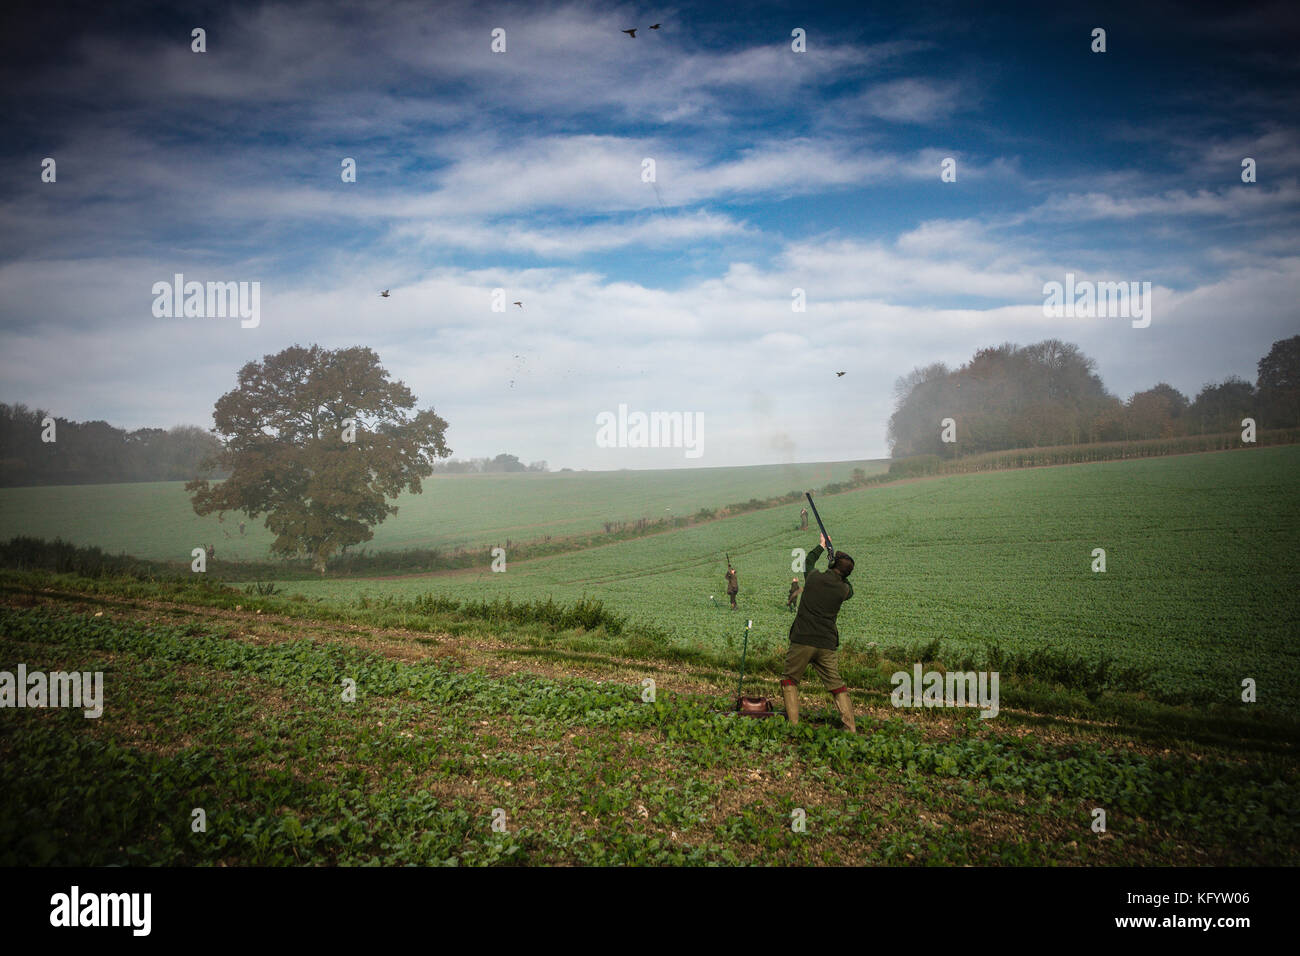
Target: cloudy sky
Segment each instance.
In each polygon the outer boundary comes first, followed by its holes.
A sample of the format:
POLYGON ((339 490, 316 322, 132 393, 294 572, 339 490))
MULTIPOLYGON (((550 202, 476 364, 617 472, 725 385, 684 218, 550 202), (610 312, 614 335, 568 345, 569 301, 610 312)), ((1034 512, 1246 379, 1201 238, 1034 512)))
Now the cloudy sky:
POLYGON ((1164 380, 1188 394, 1234 373, 1250 379, 1273 341, 1300 332, 1300 60, 1300 19, 1293 5, 1097 6, 1077 11, 935 3, 847 6, 566 4, 385 0, 200 6, 181 14, 161 4, 44 5, 6 12, 0 48, 0 400, 127 427, 211 424, 212 407, 243 363, 292 345, 365 346, 451 424, 447 439, 458 458, 508 452, 558 468, 685 467, 884 457, 894 379, 933 360, 958 365, 983 346, 1056 337, 1079 344, 1121 398, 1164 380), (1077 278, 1152 283, 1152 324, 1137 329, 1125 318, 1045 318, 1043 284, 1077 278), (703 454, 596 447, 596 415, 618 409, 703 413, 703 454), (259 327, 226 318, 155 318, 152 287, 178 273, 188 280, 261 282, 259 327), (492 311, 493 289, 524 306, 492 311), (1242 158, 1256 160, 1257 183, 1242 183, 1242 158), (1106 53, 1091 53, 1093 28, 1106 29, 1106 53), (206 30, 206 53, 191 51, 193 28, 206 30), (44 158, 56 160, 57 182, 41 182, 44 158), (956 182, 941 182, 941 162, 956 160, 956 182), (342 182, 342 159, 356 160, 356 182, 342 182), (806 312, 792 311, 793 289, 805 290, 806 312), (806 33, 806 52, 791 50, 796 27, 806 33), (505 53, 491 50, 496 28, 505 31, 505 53))

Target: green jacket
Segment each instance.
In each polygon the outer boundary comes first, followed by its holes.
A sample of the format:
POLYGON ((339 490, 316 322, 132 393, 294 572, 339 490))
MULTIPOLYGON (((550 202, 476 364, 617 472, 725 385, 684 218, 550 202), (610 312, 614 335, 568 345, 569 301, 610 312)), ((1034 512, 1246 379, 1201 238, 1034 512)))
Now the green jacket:
POLYGON ((833 570, 817 571, 814 566, 824 549, 818 544, 807 556, 805 563, 805 583, 797 613, 789 632, 789 642, 833 650, 838 648, 839 638, 836 620, 841 604, 853 596, 853 586, 833 570))

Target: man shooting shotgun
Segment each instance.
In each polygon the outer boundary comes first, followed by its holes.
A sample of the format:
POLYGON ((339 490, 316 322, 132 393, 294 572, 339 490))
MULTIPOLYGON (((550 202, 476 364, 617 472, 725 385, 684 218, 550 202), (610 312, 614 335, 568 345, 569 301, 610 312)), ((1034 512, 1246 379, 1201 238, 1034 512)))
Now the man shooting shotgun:
POLYGON ((728 568, 725 576, 726 584, 726 592, 729 596, 731 610, 737 609, 737 605, 736 600, 738 592, 738 573, 731 563, 728 552, 727 556, 728 568))
POLYGON ((805 584, 797 613, 789 633, 790 642, 781 689, 788 721, 798 724, 798 683, 808 666, 812 666, 832 696, 845 727, 851 732, 856 731, 852 706, 847 687, 840 677, 837 666, 839 636, 836 621, 842 603, 853 596, 853 588, 848 580, 855 563, 849 554, 835 551, 809 493, 808 502, 821 531, 819 546, 809 552, 805 561, 805 584), (826 571, 817 571, 814 567, 824 548, 828 551, 829 565, 826 571))

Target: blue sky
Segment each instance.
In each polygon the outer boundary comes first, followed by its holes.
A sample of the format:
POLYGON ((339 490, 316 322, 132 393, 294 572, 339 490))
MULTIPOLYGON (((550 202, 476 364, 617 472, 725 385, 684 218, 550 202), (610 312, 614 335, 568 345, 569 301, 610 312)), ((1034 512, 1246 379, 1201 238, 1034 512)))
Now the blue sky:
POLYGON ((211 423, 212 405, 244 363, 293 344, 365 345, 451 423, 448 440, 458 457, 510 452, 560 468, 672 467, 883 457, 894 380, 918 365, 961 362, 982 346, 1055 337, 1079 344, 1120 397, 1165 380, 1187 393, 1234 373, 1249 378, 1273 341, 1299 332, 1297 13, 1286 5, 1045 7, 930 4, 881 10, 793 5, 386 3, 251 3, 178 12, 153 5, 38 7, 11 15, 3 40, 5 133, 0 150, 0 399, 127 426, 211 423), (1155 291, 1153 323, 1141 330, 1118 318, 1044 318, 1042 285, 1071 273, 1096 280, 1150 281, 1155 291), (150 287, 180 271, 188 279, 261 281, 263 317, 255 330, 221 318, 155 319, 150 287), (704 457, 689 461, 679 449, 598 449, 594 417, 617 408, 704 413, 704 457), (489 310, 494 287, 525 307, 489 310), (58 182, 40 182, 42 158, 56 158, 58 182), (1240 182, 1244 156, 1257 160, 1258 182, 1240 182), (1090 52, 1092 28, 1107 30, 1107 52, 1090 52), (207 30, 207 53, 189 49, 194 26, 207 30), (943 158, 956 158, 957 182, 939 181, 943 158), (357 182, 340 181, 342 158, 357 160, 357 182), (656 160, 655 186, 640 181, 643 158, 656 160), (806 290, 807 312, 791 312, 793 288, 806 290), (506 53, 489 49, 495 27, 506 29, 506 53), (807 52, 791 51, 792 29, 806 30, 807 52))

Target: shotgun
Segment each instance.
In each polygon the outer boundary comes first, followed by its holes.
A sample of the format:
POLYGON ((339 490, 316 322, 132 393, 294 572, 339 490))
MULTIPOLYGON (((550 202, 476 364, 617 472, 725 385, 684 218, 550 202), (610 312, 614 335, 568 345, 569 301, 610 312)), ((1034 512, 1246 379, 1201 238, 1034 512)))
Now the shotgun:
POLYGON ((805 493, 809 505, 818 524, 822 535, 826 540, 827 553, 830 565, 833 565, 835 561, 835 553, 830 536, 826 529, 814 502, 810 491, 805 493))

